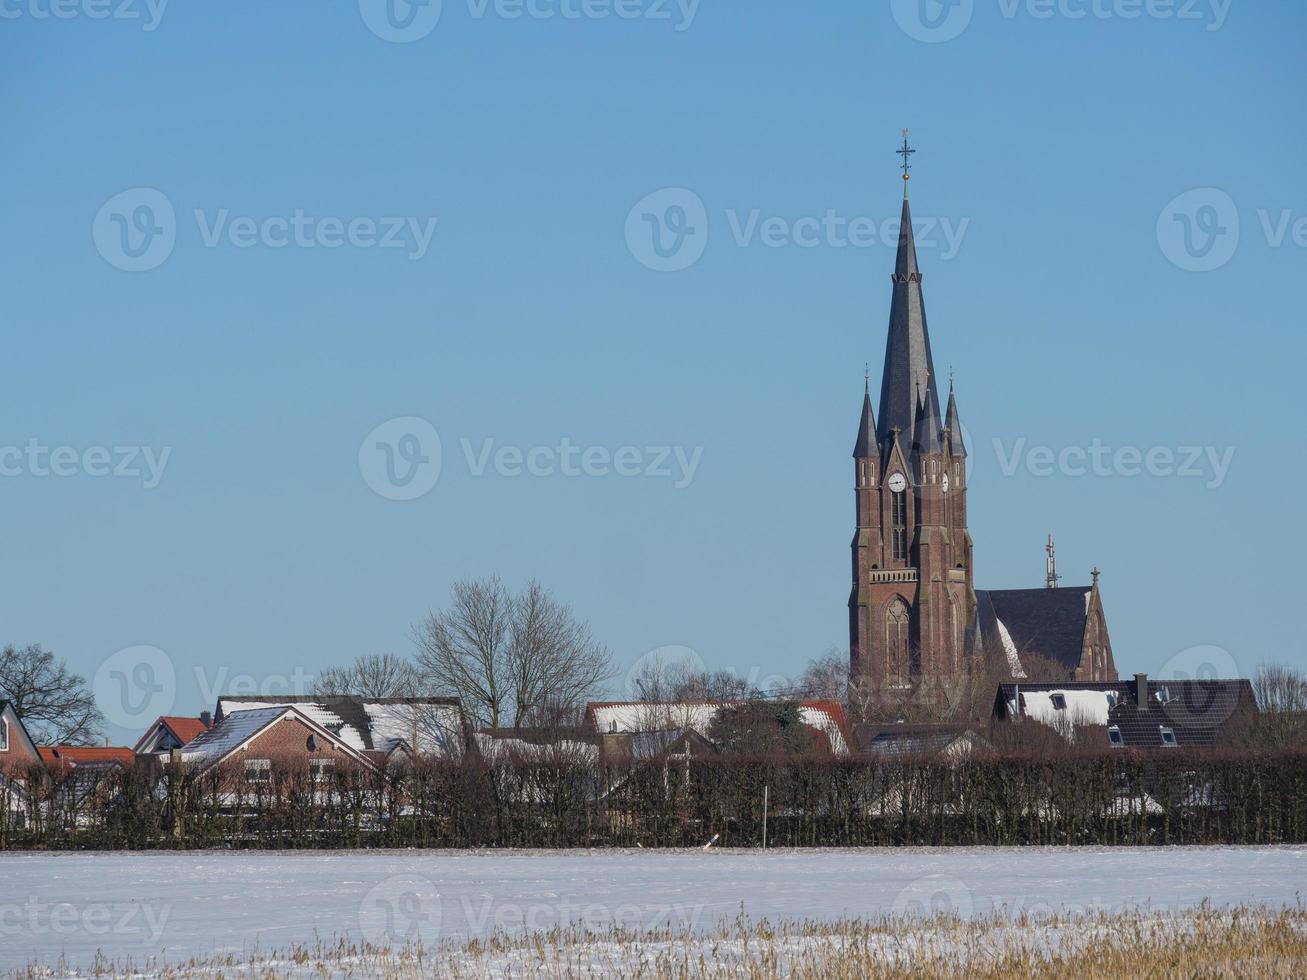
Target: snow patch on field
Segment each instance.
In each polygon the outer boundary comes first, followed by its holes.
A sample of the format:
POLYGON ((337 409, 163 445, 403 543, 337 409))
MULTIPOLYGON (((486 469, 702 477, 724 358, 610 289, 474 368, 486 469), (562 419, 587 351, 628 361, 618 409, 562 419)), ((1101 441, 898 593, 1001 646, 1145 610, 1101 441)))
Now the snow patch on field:
POLYGON ((427 944, 577 924, 600 931, 617 924, 634 929, 713 929, 740 916, 813 921, 951 912, 965 918, 995 913, 1112 912, 1130 908, 1177 910, 1201 904, 1293 906, 1307 874, 1307 848, 934 849, 725 851, 481 852, 380 851, 315 853, 206 852, 127 854, 9 854, 0 856, 0 973, 37 960, 87 967, 100 949, 110 960, 187 957, 277 949, 338 937, 418 939, 427 944))

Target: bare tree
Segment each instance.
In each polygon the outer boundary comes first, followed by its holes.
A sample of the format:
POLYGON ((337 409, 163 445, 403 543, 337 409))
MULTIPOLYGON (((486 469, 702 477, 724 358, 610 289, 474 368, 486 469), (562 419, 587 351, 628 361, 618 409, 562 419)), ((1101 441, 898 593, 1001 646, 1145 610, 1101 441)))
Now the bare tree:
POLYGON ((434 692, 462 698, 464 708, 477 724, 500 728, 510 717, 515 728, 543 719, 553 720, 598 690, 612 674, 611 653, 594 639, 588 626, 536 582, 530 582, 520 595, 513 595, 496 576, 485 580, 454 583, 451 608, 430 614, 414 628, 418 667, 423 683, 434 692))
POLYGON ((62 661, 56 661, 54 654, 37 644, 19 648, 7 645, 0 656, 0 698, 11 702, 37 744, 88 744, 97 741, 101 733, 104 720, 83 677, 70 671, 62 661))
POLYGON ((328 668, 318 675, 313 686, 313 693, 319 695, 354 695, 377 698, 413 697, 422 693, 419 673, 411 661, 388 653, 359 656, 353 663, 343 667, 328 668))
POLYGON ((530 723, 552 722, 562 709, 582 703, 613 675, 611 652, 593 638, 588 623, 577 620, 570 608, 556 599, 533 579, 513 602, 509 649, 509 677, 515 701, 515 728, 530 723))
POLYGON ((850 661, 848 651, 832 648, 824 654, 811 660, 798 680, 796 686, 798 692, 810 698, 845 700, 848 694, 850 669, 850 661))
POLYGON ((1307 674, 1286 665, 1271 663, 1259 666, 1253 680, 1253 691, 1258 711, 1257 715, 1249 720, 1247 738, 1259 745, 1270 746, 1307 745, 1307 674))

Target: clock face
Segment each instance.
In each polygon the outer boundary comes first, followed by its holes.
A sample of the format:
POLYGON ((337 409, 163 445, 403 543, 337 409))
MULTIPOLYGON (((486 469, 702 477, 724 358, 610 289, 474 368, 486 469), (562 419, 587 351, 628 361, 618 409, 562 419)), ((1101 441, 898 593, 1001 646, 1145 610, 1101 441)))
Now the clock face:
POLYGON ((950 489, 950 480, 947 473, 943 475, 942 484, 942 489, 944 493, 948 493, 950 489))
POLYGON ((889 477, 888 486, 893 493, 900 493, 904 491, 907 485, 905 476, 900 472, 896 472, 889 477))

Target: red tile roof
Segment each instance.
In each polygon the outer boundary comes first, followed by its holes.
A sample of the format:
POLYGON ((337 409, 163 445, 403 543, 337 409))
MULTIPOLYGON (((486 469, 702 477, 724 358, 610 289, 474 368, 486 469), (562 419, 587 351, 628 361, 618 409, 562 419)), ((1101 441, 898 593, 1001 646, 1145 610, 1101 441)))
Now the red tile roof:
POLYGON ((206 730, 207 726, 198 718, 183 716, 162 716, 159 720, 166 724, 184 745, 206 730))
POLYGON ((125 767, 130 767, 134 764, 135 756, 132 749, 124 747, 60 746, 44 746, 37 748, 42 761, 51 769, 90 763, 110 763, 115 762, 125 767))

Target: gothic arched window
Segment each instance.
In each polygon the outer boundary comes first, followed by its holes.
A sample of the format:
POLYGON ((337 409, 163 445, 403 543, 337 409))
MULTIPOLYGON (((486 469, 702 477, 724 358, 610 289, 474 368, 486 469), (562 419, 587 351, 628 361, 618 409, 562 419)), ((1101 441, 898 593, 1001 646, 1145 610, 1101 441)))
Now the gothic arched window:
POLYGON ((886 615, 887 678, 894 684, 909 684, 909 610, 903 599, 896 599, 891 604, 886 615))

